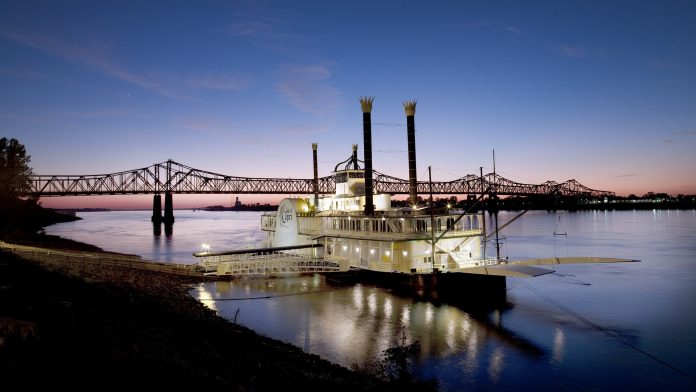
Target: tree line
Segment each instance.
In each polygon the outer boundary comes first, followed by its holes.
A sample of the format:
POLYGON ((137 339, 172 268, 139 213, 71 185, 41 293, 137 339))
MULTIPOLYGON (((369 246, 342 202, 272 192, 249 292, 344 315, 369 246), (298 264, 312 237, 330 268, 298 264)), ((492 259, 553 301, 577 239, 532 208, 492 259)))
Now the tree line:
POLYGON ((25 147, 17 139, 2 137, 0 141, 0 237, 5 238, 21 237, 35 233, 42 228, 53 223, 75 219, 43 208, 39 205, 38 199, 31 195, 31 179, 33 171, 30 165, 31 156, 27 154, 25 147))

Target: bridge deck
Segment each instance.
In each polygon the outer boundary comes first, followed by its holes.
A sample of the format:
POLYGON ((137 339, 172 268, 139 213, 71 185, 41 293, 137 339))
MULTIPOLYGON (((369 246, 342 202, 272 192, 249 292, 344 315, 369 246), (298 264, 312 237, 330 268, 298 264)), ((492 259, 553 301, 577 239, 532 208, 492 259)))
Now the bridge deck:
MULTIPOLYGON (((90 175, 33 175, 31 192, 34 196, 43 197, 47 196, 174 193, 185 194, 314 194, 313 179, 271 178, 255 178, 225 175, 193 168, 170 160, 143 168, 115 173, 90 175)), ((490 173, 483 176, 469 175, 450 181, 417 182, 417 194, 476 194, 487 193, 489 189, 499 195, 556 195, 594 197, 613 196, 614 192, 591 189, 574 180, 570 180, 560 183, 549 181, 539 184, 527 184, 515 182, 494 173, 490 173)), ((373 181, 375 193, 410 194, 409 182, 404 180, 375 171, 373 181)), ((318 194, 334 194, 336 188, 335 177, 332 175, 318 178, 318 194)))

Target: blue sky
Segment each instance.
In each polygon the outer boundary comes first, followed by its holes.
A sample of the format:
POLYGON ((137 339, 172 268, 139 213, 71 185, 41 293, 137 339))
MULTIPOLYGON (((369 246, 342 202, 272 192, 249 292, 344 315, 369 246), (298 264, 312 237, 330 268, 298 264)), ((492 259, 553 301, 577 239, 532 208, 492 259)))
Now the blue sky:
MULTIPOLYGON (((406 132, 402 101, 416 99, 418 177, 424 181, 431 165, 434 180, 450 180, 491 168, 494 148, 498 172, 512 180, 530 183, 575 179, 592 188, 615 191, 619 194, 658 192, 696 194, 696 2, 688 1, 467 2, 461 1, 21 1, 0 1, 0 134, 19 139, 31 154, 34 171, 39 174, 99 174, 138 168, 170 159, 198 168, 238 176, 311 178, 311 142, 319 142, 320 176, 329 175, 335 164, 349 156, 353 142, 359 144, 362 157, 362 119, 358 97, 374 95, 373 126, 374 169, 407 179, 406 132)), ((99 205, 124 203, 123 198, 46 198, 44 205, 99 205)), ((231 197, 178 196, 179 206, 231 201, 231 197)), ((129 197, 129 203, 149 204, 150 197, 129 197)))

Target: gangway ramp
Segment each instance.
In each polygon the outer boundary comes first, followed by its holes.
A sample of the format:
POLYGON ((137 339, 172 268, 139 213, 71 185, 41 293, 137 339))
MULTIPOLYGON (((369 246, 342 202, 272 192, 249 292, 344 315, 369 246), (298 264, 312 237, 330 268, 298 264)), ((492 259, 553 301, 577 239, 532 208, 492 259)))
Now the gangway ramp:
POLYGON ((337 272, 349 269, 347 264, 343 269, 340 263, 324 260, 323 255, 323 246, 319 244, 247 249, 219 252, 198 252, 193 255, 199 259, 198 265, 204 270, 206 275, 229 276, 260 275, 279 275, 301 273, 326 272, 337 272))

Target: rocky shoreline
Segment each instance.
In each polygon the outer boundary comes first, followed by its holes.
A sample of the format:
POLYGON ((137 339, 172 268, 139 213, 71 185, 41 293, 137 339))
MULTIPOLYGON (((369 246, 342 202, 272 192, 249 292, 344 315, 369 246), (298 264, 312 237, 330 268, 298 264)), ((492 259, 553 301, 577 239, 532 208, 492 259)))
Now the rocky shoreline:
MULTIPOLYGON (((201 387, 224 387, 242 391, 291 390, 368 390, 417 389, 416 385, 385 382, 377 378, 338 366, 289 344, 261 336, 251 330, 221 318, 187 293, 196 278, 175 276, 140 270, 86 264, 77 268, 54 264, 41 266, 24 260, 9 252, 0 252, 0 376, 5 384, 32 388, 45 386, 113 390, 129 387, 186 390, 201 387)), ((23 243, 57 248, 96 251, 95 247, 55 237, 37 235, 24 239, 23 243)))

